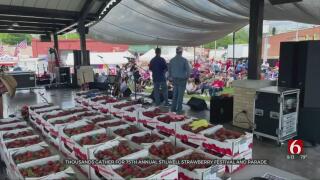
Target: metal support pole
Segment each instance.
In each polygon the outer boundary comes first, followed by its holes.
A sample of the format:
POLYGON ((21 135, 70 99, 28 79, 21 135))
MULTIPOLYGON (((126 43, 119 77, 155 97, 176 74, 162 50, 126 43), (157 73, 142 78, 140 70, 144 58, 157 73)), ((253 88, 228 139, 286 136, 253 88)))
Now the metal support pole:
POLYGON ((235 32, 233 32, 233 59, 232 57, 234 70, 235 72, 235 32))
POLYGON ((59 50, 58 38, 58 34, 54 33, 53 35, 54 43, 54 47, 58 52, 59 50))
POLYGON ((264 0, 251 0, 250 3, 250 18, 249 23, 250 21, 249 32, 249 50, 248 71, 248 79, 256 80, 260 78, 261 54, 262 44, 263 20, 264 8, 264 0))
POLYGON ((85 25, 83 21, 84 20, 80 20, 78 26, 79 24, 78 28, 78 32, 80 37, 80 41, 81 57, 81 65, 88 66, 86 65, 90 65, 89 58, 88 56, 87 58, 86 42, 86 38, 85 25))
POLYGON ((217 42, 215 40, 214 42, 214 46, 215 52, 214 53, 214 57, 216 57, 217 53, 216 55, 217 46, 217 42))
POLYGON ((193 47, 194 51, 194 64, 196 61, 196 51, 195 47, 193 47))
POLYGON ((61 66, 60 65, 60 61, 59 63, 60 57, 59 49, 58 38, 58 34, 54 33, 53 35, 54 43, 54 48, 56 52, 55 57, 55 61, 57 62, 55 62, 57 67, 61 66))
POLYGON ((134 97, 135 95, 135 101, 137 98, 137 83, 135 78, 134 81, 134 86, 135 92, 134 97))

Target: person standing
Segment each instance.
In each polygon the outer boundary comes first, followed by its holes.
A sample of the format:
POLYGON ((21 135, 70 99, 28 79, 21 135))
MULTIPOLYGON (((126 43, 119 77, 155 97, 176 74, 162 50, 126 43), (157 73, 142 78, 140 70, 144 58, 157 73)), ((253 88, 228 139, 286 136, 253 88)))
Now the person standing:
POLYGON ((173 100, 171 108, 171 111, 180 114, 182 113, 182 107, 183 99, 186 87, 187 81, 190 75, 190 66, 187 60, 182 55, 183 50, 182 47, 177 47, 176 51, 176 55, 174 58, 170 60, 169 67, 169 77, 172 79, 174 88, 173 91, 173 100))
POLYGON ((169 105, 168 98, 168 91, 165 74, 166 73, 168 69, 167 64, 164 58, 161 57, 161 50, 160 48, 156 48, 155 51, 156 56, 150 61, 149 68, 151 70, 152 74, 153 81, 154 87, 153 92, 154 90, 154 97, 156 106, 159 106, 161 102, 160 99, 160 89, 163 96, 165 105, 167 106, 169 105))

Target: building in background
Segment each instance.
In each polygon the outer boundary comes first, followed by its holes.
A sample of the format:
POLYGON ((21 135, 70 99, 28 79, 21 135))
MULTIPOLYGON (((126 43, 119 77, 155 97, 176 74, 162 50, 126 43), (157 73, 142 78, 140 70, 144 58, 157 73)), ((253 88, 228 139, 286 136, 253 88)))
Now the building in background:
MULTIPOLYGON (((87 51, 88 50, 92 52, 123 52, 128 50, 128 45, 112 44, 107 43, 88 39, 86 42, 87 51)), ((41 42, 41 41, 37 39, 33 39, 32 42, 32 56, 35 57, 40 57, 47 56, 48 54, 48 49, 53 47, 53 42, 41 42)), ((59 50, 69 51, 76 50, 80 50, 80 41, 78 40, 59 40, 59 50)))
MULTIPOLYGON (((265 37, 263 39, 262 45, 264 45, 267 37, 267 41, 268 43, 266 47, 268 48, 267 57, 269 59, 279 59, 280 47, 280 43, 282 42, 295 41, 314 40, 320 40, 320 26, 316 27, 305 29, 288 32, 265 37)), ((263 46, 262 48, 262 56, 264 53, 265 48, 263 46)))

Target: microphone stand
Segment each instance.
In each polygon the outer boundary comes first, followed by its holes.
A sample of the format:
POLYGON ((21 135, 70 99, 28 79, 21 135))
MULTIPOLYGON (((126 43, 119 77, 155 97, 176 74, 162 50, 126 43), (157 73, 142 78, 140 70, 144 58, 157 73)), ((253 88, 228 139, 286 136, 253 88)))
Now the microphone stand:
POLYGON ((134 77, 134 81, 135 95, 135 101, 137 98, 137 90, 136 83, 136 79, 134 77))

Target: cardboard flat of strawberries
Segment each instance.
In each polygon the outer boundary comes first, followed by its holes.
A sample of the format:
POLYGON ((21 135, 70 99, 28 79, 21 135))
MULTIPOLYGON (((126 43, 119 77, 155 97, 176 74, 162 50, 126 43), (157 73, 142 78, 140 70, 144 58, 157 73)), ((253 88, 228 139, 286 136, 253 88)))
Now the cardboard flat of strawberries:
MULTIPOLYGON (((3 124, 1 127, 4 129, 0 132, 1 138, 1 148, 3 153, 6 153, 6 158, 1 158, 5 161, 7 168, 7 178, 12 179, 23 179, 22 173, 34 173, 32 169, 28 170, 29 167, 32 167, 38 164, 41 170, 41 167, 49 169, 55 166, 57 169, 57 164, 50 165, 51 161, 59 161, 63 163, 64 159, 66 158, 58 149, 51 145, 47 138, 42 135, 41 131, 38 130, 28 122, 18 119, 18 123, 15 119, 4 119, 0 120, 3 124), (33 142, 37 144, 29 144, 31 143, 26 141, 29 139, 33 139, 37 138, 41 139, 33 142), (18 129, 10 129, 11 127, 15 127, 18 125, 23 125, 27 127, 18 129), (14 148, 24 144, 22 143, 27 143, 25 148, 14 148), (47 164, 43 166, 39 165, 44 161, 48 161, 49 165, 47 164), (13 139, 20 139, 19 143, 13 139)), ((88 179, 84 174, 82 174, 78 168, 72 165, 67 165, 64 170, 54 174, 43 174, 43 177, 50 179, 56 178, 61 179, 68 177, 72 174, 74 174, 76 179, 88 179)), ((35 107, 36 109, 40 109, 40 105, 35 107)), ((37 178, 25 178, 28 179, 39 179, 37 178)), ((49 107, 43 104, 47 108, 49 107)), ((60 168, 65 168, 61 166, 60 168)))
MULTIPOLYGON (((177 131, 181 134, 185 135, 194 133, 181 128, 182 125, 190 123, 193 119, 187 117, 183 117, 173 114, 156 110, 154 107, 149 108, 141 107, 136 104, 133 105, 127 101, 118 101, 120 102, 104 105, 111 111, 104 115, 102 114, 85 117, 84 121, 79 120, 68 124, 62 124, 58 127, 58 141, 60 141, 60 149, 51 145, 52 141, 49 136, 43 136, 43 132, 35 130, 35 135, 41 135, 41 139, 45 140, 51 149, 53 154, 58 155, 64 159, 69 159, 71 154, 65 155, 61 149, 62 139, 68 139, 73 142, 75 146, 71 150, 72 153, 77 154, 76 149, 82 160, 83 155, 90 157, 94 155, 98 157, 110 156, 112 158, 120 158, 119 154, 126 154, 133 159, 149 156, 165 159, 172 159, 170 157, 185 153, 188 151, 201 151, 198 144, 196 148, 179 140, 176 136, 177 131), (110 114, 116 113, 116 115, 121 115, 118 113, 128 110, 126 114, 136 118, 138 122, 131 122, 125 121, 121 118, 115 119, 110 114), (159 125, 176 130, 168 136, 162 135, 156 125, 151 122, 155 122, 159 125), (154 131, 141 126, 146 124, 154 128, 154 131), (138 150, 134 150, 127 152, 121 152, 130 147, 138 150), (89 150, 98 149, 100 153, 95 154, 89 150), (91 140, 92 137, 97 143, 90 144, 91 140), (129 144, 120 143, 121 139, 129 144), (107 114, 111 118, 106 118, 107 114), (178 124, 179 128, 176 128, 178 124), (67 130, 65 133, 63 130, 67 130)), ((129 176, 123 172, 122 166, 113 167, 102 166, 93 167, 86 165, 87 167, 82 166, 78 167, 71 166, 78 179, 88 179, 88 176, 92 178, 92 172, 96 171, 105 177, 109 177, 110 173, 115 175, 120 179, 129 176)), ((35 106, 33 112, 39 111, 54 110, 55 112, 45 112, 43 119, 47 119, 46 122, 51 124, 79 114, 86 114, 90 113, 89 107, 84 111, 80 111, 83 106, 72 108, 75 110, 72 114, 64 113, 66 110, 59 111, 51 104, 49 105, 43 104, 44 110, 39 106, 35 106), (60 113, 57 117, 57 113, 60 113)), ((138 177, 159 178, 164 176, 171 173, 172 177, 177 177, 177 173, 181 171, 181 167, 175 166, 170 167, 158 167, 152 170, 162 173, 140 174, 134 174, 138 177)), ((211 173, 212 169, 205 167, 206 171, 200 173, 183 168, 183 172, 190 177, 200 178, 206 176, 212 176, 215 174, 206 174, 208 169, 211 173)), ((95 95, 91 96, 95 92, 89 92, 79 95, 78 100, 83 99, 92 100, 92 97, 100 97, 95 95)), ((101 102, 98 98, 96 102, 91 102, 97 105, 101 102)), ((136 170, 128 167, 123 167, 127 170, 136 170)), ((228 170, 232 171, 236 168, 231 166, 228 170)), ((196 133, 197 135, 205 137, 202 133, 196 133)), ((95 174, 93 177, 96 178, 100 174, 95 174)), ((77 157, 72 156, 75 160, 77 157)), ((102 100, 105 97, 101 96, 102 100)), ((209 155, 205 152, 202 153, 209 155)), ((9 126, 3 126, 6 128, 9 126)))

